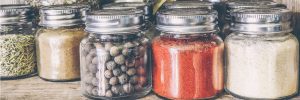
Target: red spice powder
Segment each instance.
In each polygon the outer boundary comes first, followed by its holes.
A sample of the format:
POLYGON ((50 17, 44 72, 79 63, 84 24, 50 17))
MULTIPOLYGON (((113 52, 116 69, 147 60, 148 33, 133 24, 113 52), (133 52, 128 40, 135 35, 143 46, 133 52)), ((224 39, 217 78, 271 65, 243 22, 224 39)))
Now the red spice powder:
POLYGON ((153 73, 153 88, 156 93, 161 96, 171 99, 197 99, 210 98, 215 96, 223 90, 223 55, 224 45, 222 41, 214 35, 209 39, 205 38, 189 39, 174 39, 162 37, 158 37, 153 40, 153 46, 152 44, 154 60, 153 73))

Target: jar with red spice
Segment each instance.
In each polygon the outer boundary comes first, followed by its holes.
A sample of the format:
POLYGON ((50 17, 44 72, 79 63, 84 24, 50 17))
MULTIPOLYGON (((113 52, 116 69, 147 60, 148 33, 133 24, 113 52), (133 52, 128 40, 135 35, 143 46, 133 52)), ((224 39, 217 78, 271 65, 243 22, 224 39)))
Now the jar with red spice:
POLYGON ((223 58, 224 44, 220 37, 215 34, 218 32, 217 21, 217 12, 212 10, 190 9, 168 9, 160 11, 157 15, 157 28, 162 34, 158 37, 154 38, 152 43, 153 53, 153 89, 155 93, 163 97, 170 99, 205 99, 212 98, 218 95, 223 89, 223 58))

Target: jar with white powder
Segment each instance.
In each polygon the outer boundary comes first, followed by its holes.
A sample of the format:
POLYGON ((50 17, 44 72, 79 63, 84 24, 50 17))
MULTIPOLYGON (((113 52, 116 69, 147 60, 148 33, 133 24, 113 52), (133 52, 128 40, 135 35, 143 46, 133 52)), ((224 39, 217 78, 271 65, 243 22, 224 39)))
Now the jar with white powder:
POLYGON ((292 34, 291 19, 291 13, 289 10, 277 8, 269 9, 264 9, 262 8, 258 9, 253 8, 251 9, 241 9, 231 13, 234 23, 232 27, 233 33, 228 36, 225 41, 226 51, 227 49, 226 60, 227 75, 226 88, 227 92, 237 97, 245 99, 279 99, 291 97, 298 92, 298 81, 299 73, 298 69, 299 55, 299 43, 296 37, 292 34))

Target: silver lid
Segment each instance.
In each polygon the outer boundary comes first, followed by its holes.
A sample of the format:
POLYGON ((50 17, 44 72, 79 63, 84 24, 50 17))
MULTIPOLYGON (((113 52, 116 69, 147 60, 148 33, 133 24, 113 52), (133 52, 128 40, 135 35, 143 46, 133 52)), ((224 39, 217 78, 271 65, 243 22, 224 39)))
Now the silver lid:
POLYGON ((128 33, 133 34, 131 33, 139 32, 144 23, 143 22, 144 19, 142 10, 134 9, 113 10, 110 9, 107 9, 98 11, 91 12, 89 13, 86 20, 86 29, 84 29, 88 32, 102 34, 107 34, 124 33, 128 33))
POLYGON ((0 5, 22 5, 26 4, 26 1, 24 0, 1 0, 0 5))
POLYGON ((114 3, 108 4, 103 6, 103 9, 114 9, 118 10, 127 9, 140 9, 144 11, 145 19, 146 20, 150 20, 151 17, 152 19, 152 5, 148 3, 140 2, 123 2, 119 3, 114 3))
POLYGON ((21 21, 25 23, 32 22, 32 21, 34 18, 35 17, 33 8, 29 5, 4 5, 1 7, 5 7, 9 9, 20 9, 21 13, 21 18, 22 16, 21 21))
POLYGON ((0 23, 1 25, 14 24, 19 24, 23 22, 21 21, 25 20, 21 18, 23 18, 22 13, 23 11, 24 13, 24 9, 16 8, 12 8, 8 6, 0 6, 0 23))
POLYGON ((176 1, 172 2, 168 2, 164 3, 163 7, 166 9, 181 8, 198 8, 209 9, 213 9, 213 3, 209 2, 201 1, 176 1))
POLYGON ((77 25, 84 24, 84 22, 87 10, 89 9, 88 6, 80 5, 70 5, 66 6, 61 5, 57 6, 50 6, 44 7, 40 9, 40 20, 39 25, 41 26, 54 27, 71 26, 77 25))
POLYGON ((184 34, 199 33, 203 33, 214 32, 218 31, 217 22, 217 12, 213 10, 193 9, 169 9, 158 12, 156 19, 157 19, 157 29, 163 32, 166 32, 176 34, 184 34))
POLYGON ((272 8, 277 6, 279 4, 270 0, 233 0, 235 1, 230 1, 227 3, 227 7, 230 9, 228 10, 232 9, 247 8, 272 8))
POLYGON ((274 33, 287 32, 291 32, 292 30, 291 24, 292 16, 291 11, 286 9, 274 8, 252 8, 248 9, 240 9, 233 12, 231 14, 233 17, 233 25, 232 30, 242 32, 261 32, 274 33))

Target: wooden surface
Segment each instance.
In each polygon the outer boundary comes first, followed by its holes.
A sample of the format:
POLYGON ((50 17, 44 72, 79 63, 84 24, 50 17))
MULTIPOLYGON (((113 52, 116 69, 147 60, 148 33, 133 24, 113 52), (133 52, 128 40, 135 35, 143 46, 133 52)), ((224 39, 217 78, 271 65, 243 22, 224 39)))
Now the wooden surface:
MULTIPOLYGON (((39 77, 33 77, 29 78, 16 80, 5 80, 0 81, 0 87, 1 91, 0 95, 0 100, 83 100, 88 99, 81 95, 80 90, 80 83, 79 81, 75 82, 49 82, 39 79, 39 77)), ((164 99, 158 97, 152 93, 150 93, 150 94, 143 98, 139 99, 140 100, 162 100, 164 99)), ((224 95, 220 97, 216 100, 238 100, 229 95, 224 95)), ((300 97, 296 98, 293 99, 297 100, 300 100, 300 97)))

